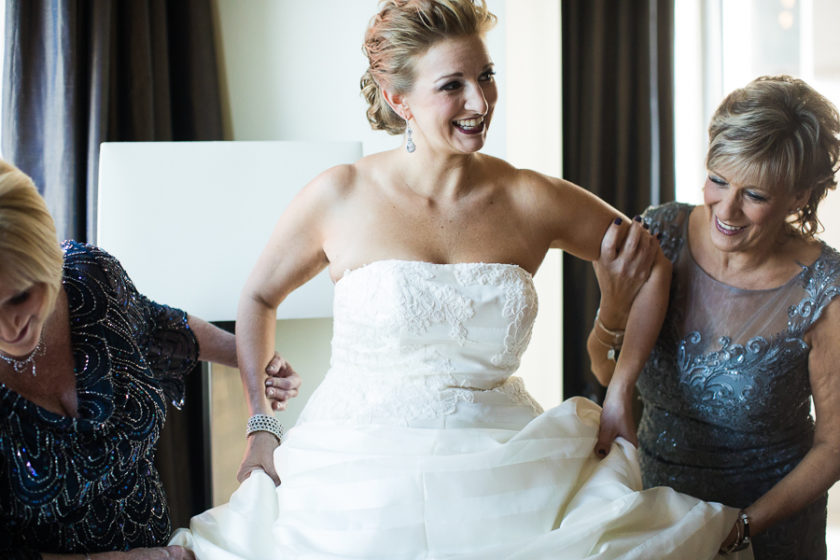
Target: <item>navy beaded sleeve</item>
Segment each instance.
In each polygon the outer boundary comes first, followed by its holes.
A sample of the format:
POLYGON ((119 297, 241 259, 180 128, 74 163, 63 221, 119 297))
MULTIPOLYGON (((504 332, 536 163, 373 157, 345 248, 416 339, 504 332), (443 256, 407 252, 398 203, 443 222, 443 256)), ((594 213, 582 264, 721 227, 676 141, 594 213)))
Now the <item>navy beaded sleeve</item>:
POLYGON ((165 420, 166 402, 181 403, 184 390, 183 377, 198 361, 198 343, 187 322, 186 312, 154 303, 139 293, 117 260, 98 248, 66 241, 63 287, 67 293, 78 400, 78 417, 67 417, 45 410, 0 384, 0 520, 0 558, 31 558, 34 551, 62 553, 91 552, 166 545, 171 529, 165 495, 153 462, 156 443, 165 420))

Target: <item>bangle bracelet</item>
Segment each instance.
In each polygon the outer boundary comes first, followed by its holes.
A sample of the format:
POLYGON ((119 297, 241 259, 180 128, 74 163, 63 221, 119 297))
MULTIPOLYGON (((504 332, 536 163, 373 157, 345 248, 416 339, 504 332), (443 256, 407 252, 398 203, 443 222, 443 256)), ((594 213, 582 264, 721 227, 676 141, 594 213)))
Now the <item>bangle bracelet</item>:
POLYGON ((605 342, 598 337, 597 334, 593 334, 593 336, 596 341, 607 349, 606 355, 606 359, 613 362, 617 362, 619 352, 621 348, 621 343, 615 344, 610 344, 605 342))
POLYGON ((600 319, 600 308, 596 311, 593 335, 598 343, 607 348, 606 358, 608 361, 617 362, 619 352, 623 343, 624 334, 625 330, 615 331, 607 328, 600 319), (612 342, 608 343, 602 340, 597 334, 599 329, 613 338, 612 342))
POLYGON ((739 518, 742 524, 742 536, 741 543, 734 549, 735 551, 742 550, 746 548, 750 545, 751 541, 750 528, 750 523, 748 514, 742 509, 739 513, 739 518))
POLYGON ((729 554, 729 553, 743 550, 750 546, 751 542, 750 527, 749 515, 742 509, 738 514, 735 527, 736 531, 736 539, 728 546, 718 551, 723 554, 729 554))
POLYGON ((602 330, 607 334, 613 337, 618 344, 623 339, 625 332, 623 329, 619 330, 614 330, 607 328, 604 324, 600 319, 600 308, 596 311, 595 320, 595 325, 602 330))
POLYGON ((248 420, 246 430, 246 437, 255 432, 264 431, 273 434, 278 441, 278 442, 282 442, 283 432, 282 424, 273 416, 262 414, 257 414, 252 416, 248 420))

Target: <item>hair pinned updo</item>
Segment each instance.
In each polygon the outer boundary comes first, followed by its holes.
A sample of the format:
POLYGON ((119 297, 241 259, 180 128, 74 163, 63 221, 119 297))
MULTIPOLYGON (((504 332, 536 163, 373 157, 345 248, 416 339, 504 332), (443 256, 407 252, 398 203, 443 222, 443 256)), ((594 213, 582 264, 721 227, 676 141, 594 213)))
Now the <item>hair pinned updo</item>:
POLYGON ((373 129, 386 131, 391 134, 401 134, 405 129, 405 121, 390 108, 381 92, 383 87, 400 94, 410 91, 414 78, 414 61, 434 44, 442 39, 474 35, 483 35, 496 24, 496 16, 489 11, 484 0, 381 0, 379 14, 372 18, 365 35, 363 51, 370 64, 360 81, 361 91, 368 104, 367 117, 373 129))

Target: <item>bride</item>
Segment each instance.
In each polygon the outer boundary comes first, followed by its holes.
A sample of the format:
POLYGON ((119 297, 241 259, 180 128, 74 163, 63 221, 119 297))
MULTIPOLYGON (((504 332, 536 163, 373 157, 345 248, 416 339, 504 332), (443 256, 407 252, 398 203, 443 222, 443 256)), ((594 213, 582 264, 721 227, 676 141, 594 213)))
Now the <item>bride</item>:
MULTIPOLYGON (((250 411, 248 447, 238 476, 243 482, 228 504, 196 516, 172 541, 190 547, 200 560, 317 558, 448 559, 581 558, 713 559, 736 520, 737 510, 660 488, 642 491, 634 444, 636 439, 630 403, 633 386, 662 324, 671 270, 658 247, 650 275, 631 308, 625 342, 602 408, 584 399, 573 399, 544 413, 513 375, 529 339, 538 304, 532 278, 550 247, 590 260, 597 259, 605 236, 646 244, 654 243, 645 231, 592 194, 566 181, 513 167, 505 161, 481 154, 497 98, 493 63, 482 36, 496 21, 482 0, 387 0, 370 23, 363 46, 370 65, 361 82, 372 127, 405 136, 402 148, 364 157, 356 163, 328 169, 306 186, 283 214, 243 290, 237 320, 237 351, 250 411), (265 399, 266 383, 260 367, 272 356, 277 305, 291 292, 327 266, 336 285, 331 370, 279 447, 280 431, 265 399)), ((272 381, 279 390, 291 388, 281 380, 272 381)))

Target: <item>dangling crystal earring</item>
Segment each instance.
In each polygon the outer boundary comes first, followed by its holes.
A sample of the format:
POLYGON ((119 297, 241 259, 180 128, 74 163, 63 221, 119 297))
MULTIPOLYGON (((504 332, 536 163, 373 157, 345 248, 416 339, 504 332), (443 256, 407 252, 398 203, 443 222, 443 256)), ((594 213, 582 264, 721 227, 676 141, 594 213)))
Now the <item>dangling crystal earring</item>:
POLYGON ((412 131, 411 127, 407 125, 406 128, 407 139, 406 142, 406 151, 409 153, 413 153, 416 148, 415 144, 412 138, 412 131))

